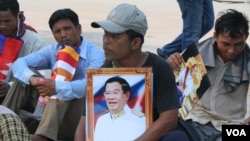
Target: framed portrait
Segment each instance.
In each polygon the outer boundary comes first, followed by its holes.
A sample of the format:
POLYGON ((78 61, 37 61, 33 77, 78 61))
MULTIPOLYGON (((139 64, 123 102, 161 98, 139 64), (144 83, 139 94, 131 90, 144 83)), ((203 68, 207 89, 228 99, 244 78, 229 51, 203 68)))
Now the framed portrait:
POLYGON ((93 69, 87 69, 87 83, 86 106, 86 141, 93 141, 106 140, 110 141, 121 140, 133 140, 140 136, 152 122, 152 77, 153 77, 151 68, 97 68, 93 69))
POLYGON ((185 119, 187 115, 196 105, 203 95, 205 91, 209 88, 210 84, 210 82, 208 78, 206 69, 201 56, 195 43, 194 43, 190 45, 182 52, 183 62, 181 65, 181 67, 180 71, 174 71, 175 76, 179 95, 179 99, 181 106, 179 109, 179 114, 181 118, 185 119))

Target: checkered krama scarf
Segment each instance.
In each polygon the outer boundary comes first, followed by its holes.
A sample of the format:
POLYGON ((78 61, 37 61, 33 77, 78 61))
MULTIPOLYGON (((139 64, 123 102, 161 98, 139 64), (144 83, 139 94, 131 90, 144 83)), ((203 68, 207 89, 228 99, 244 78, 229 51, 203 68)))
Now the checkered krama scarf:
POLYGON ((17 115, 9 114, 0 114, 0 141, 31 141, 30 138, 30 136, 27 129, 24 124, 23 124, 21 120, 17 115))

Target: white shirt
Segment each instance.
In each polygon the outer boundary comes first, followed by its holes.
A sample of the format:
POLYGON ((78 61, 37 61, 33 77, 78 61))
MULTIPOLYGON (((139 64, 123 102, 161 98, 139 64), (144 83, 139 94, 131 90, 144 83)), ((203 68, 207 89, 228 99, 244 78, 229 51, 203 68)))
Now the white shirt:
POLYGON ((117 116, 117 118, 112 118, 111 113, 107 113, 101 116, 97 119, 97 121, 94 134, 94 141, 132 141, 134 140, 142 134, 146 129, 146 119, 144 115, 135 113, 134 114, 133 110, 128 107, 128 105, 125 105, 123 114, 121 116, 117 116))

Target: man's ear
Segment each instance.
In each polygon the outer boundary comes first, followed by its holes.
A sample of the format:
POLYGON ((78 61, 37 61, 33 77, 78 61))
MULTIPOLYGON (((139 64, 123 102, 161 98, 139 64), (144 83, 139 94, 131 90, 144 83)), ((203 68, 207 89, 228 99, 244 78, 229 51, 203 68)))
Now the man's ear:
POLYGON ((134 39, 131 43, 131 48, 133 49, 137 49, 141 47, 142 40, 140 40, 142 39, 138 37, 134 39))
POLYGON ((81 24, 78 24, 76 27, 77 31, 81 34, 82 33, 82 29, 81 24))

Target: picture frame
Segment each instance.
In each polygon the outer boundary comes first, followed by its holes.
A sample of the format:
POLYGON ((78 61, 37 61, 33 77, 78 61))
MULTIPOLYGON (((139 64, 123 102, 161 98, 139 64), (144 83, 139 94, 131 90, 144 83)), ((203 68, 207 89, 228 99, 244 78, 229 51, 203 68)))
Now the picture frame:
MULTIPOLYGON (((127 104, 129 108, 130 108, 144 114, 145 116, 145 125, 146 129, 152 122, 152 85, 153 87, 152 79, 153 75, 152 74, 152 68, 148 67, 149 68, 95 68, 87 69, 87 82, 86 105, 86 137, 87 141, 95 141, 94 135, 96 123, 98 118, 102 115, 109 112, 105 97, 104 98, 105 81, 110 78, 118 76, 126 80, 129 84, 131 88, 131 92, 130 97, 127 104)), ((122 126, 121 124, 117 127, 122 126)), ((125 120, 130 120, 129 118, 125 120)), ((125 131, 123 134, 127 132, 125 131)))
POLYGON ((178 71, 175 70, 174 73, 176 80, 177 87, 178 89, 179 99, 181 106, 179 109, 179 116, 183 119, 185 120, 188 114, 196 105, 200 100, 204 93, 210 86, 211 85, 207 75, 207 71, 200 54, 196 44, 192 43, 181 53, 183 60, 180 70, 178 71))

